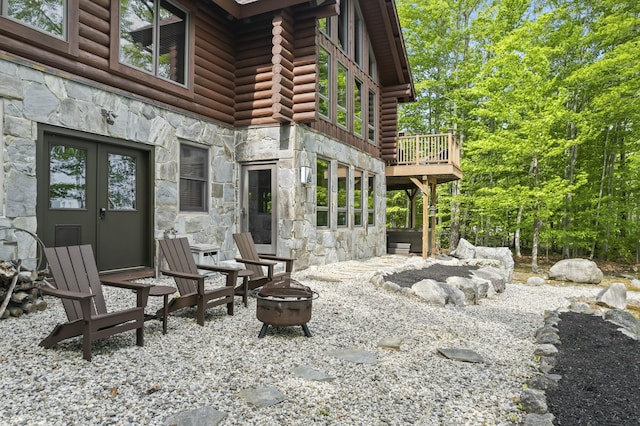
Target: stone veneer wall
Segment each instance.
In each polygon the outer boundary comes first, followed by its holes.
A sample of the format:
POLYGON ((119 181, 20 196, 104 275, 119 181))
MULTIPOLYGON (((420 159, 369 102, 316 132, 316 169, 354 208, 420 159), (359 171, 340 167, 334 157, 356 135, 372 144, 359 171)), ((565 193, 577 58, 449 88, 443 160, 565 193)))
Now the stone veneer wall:
MULTIPOLYGON (((385 167, 383 161, 312 130, 305 125, 281 126, 249 128, 238 132, 238 161, 242 162, 274 160, 277 164, 278 206, 278 233, 277 254, 296 258, 296 270, 313 265, 378 256, 386 254, 386 202, 385 167), (366 225, 361 227, 337 228, 334 224, 328 229, 315 229, 316 202, 315 183, 305 186, 300 183, 300 166, 309 166, 315 171, 318 156, 332 161, 333 172, 335 173, 338 162, 351 165, 377 177, 375 192, 375 226, 366 225)), ((336 217, 336 192, 332 191, 331 216, 336 217)), ((354 181, 351 175, 350 188, 354 181)))
MULTIPOLYGON (((303 125, 264 126, 237 130, 145 102, 135 97, 111 91, 105 87, 59 77, 31 67, 0 59, 0 136, 4 145, 0 160, 4 168, 4 192, 0 200, 1 207, 0 226, 16 226, 35 233, 37 229, 36 208, 36 147, 39 123, 154 146, 155 183, 155 199, 154 238, 162 238, 168 233, 189 237, 192 242, 215 244, 221 246, 220 259, 232 259, 237 255, 232 233, 237 230, 240 169, 240 162, 277 161, 279 233, 277 244, 278 254, 295 257, 297 270, 312 265, 377 256, 386 254, 384 162, 316 132, 303 125), (377 176, 375 216, 377 225, 352 228, 315 229, 315 184, 304 186, 299 181, 299 166, 309 166, 315 170, 317 156, 332 160, 334 171, 338 160, 377 176), (210 213, 179 213, 178 208, 179 142, 207 145, 211 152, 210 213), (103 108, 116 114, 114 124, 108 124, 100 112, 103 108)), ((35 253, 35 244, 26 233, 18 244, 30 253, 35 253)), ((21 260, 30 257, 27 253, 20 253, 21 260)), ((334 191, 332 203, 334 210, 336 195, 334 191)))
POLYGON ((155 146, 155 158, 150 158, 155 167, 155 221, 154 238, 162 238, 168 230, 189 237, 194 242, 219 244, 225 252, 233 252, 235 248, 231 235, 234 229, 236 206, 236 165, 233 160, 234 130, 177 112, 155 106, 125 95, 112 92, 98 85, 90 85, 49 74, 37 69, 0 59, 0 99, 4 112, 0 117, 3 121, 2 137, 4 150, 3 160, 5 193, 1 203, 3 207, 0 226, 15 226, 35 232, 37 227, 36 214, 36 147, 39 123, 155 146), (210 212, 199 214, 178 212, 178 183, 179 141, 209 146, 211 153, 211 185, 210 212), (117 115, 114 124, 108 125, 101 112, 103 108, 117 115))

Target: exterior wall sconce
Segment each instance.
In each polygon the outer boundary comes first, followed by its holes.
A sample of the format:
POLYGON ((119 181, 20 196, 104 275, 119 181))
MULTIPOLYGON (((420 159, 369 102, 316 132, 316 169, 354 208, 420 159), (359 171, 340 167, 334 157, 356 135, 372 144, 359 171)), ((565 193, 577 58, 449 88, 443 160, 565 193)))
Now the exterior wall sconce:
POLYGON ((436 207, 434 205, 430 205, 432 206, 429 206, 429 217, 435 217, 436 215, 436 207))
POLYGON ((311 167, 305 166, 301 166, 300 169, 300 181, 302 185, 306 186, 311 184, 312 182, 312 171, 311 167))
POLYGON ((111 125, 115 123, 115 118, 118 116, 111 110, 107 110, 103 108, 102 110, 101 108, 101 113, 107 123, 111 125))

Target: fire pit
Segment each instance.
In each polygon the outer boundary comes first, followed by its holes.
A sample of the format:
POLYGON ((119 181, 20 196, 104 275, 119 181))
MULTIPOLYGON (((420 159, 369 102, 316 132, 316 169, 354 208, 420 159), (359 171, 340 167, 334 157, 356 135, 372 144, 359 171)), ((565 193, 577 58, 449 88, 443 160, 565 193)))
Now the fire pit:
POLYGON ((252 294, 257 300, 257 305, 256 316, 263 324, 258 337, 263 338, 266 334, 269 325, 279 327, 300 325, 306 337, 311 337, 311 334, 306 323, 310 320, 312 311, 312 301, 318 297, 318 293, 294 280, 289 280, 284 281, 269 283, 260 288, 253 290, 252 294))

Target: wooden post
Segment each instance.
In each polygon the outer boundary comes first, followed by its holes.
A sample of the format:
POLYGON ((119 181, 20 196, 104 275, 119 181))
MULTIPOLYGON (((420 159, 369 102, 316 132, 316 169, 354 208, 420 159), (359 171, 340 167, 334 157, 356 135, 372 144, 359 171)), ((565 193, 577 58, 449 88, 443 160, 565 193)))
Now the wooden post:
POLYGON ((429 198, 428 200, 429 193, 428 180, 427 176, 422 176, 423 181, 422 182, 415 178, 411 177, 410 180, 419 188, 422 193, 423 204, 422 247, 422 255, 423 259, 426 259, 429 253, 429 232, 430 228, 429 223, 429 198))
POLYGON ((433 207, 434 213, 433 215, 430 215, 430 243, 431 241, 430 253, 431 257, 435 257, 436 253, 436 231, 435 233, 436 225, 436 219, 435 212, 437 203, 436 186, 437 186, 435 181, 432 181, 429 183, 431 191, 430 201, 429 208, 433 207))

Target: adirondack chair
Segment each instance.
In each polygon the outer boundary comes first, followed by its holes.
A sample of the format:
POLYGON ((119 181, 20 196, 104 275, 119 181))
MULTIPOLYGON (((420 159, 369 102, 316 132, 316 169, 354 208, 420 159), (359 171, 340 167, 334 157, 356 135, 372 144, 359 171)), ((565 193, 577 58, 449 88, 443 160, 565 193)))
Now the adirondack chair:
POLYGON ((151 285, 125 282, 101 282, 92 249, 90 245, 45 248, 44 251, 56 288, 42 287, 42 293, 61 298, 69 321, 59 325, 39 344, 48 349, 62 340, 82 335, 83 359, 91 361, 91 344, 95 340, 130 330, 136 329, 136 344, 142 347, 144 343, 144 313, 151 285), (136 290, 137 300, 136 307, 113 312, 107 312, 102 288, 102 284, 136 290))
POLYGON ((255 246, 253 238, 250 232, 232 234, 241 256, 235 260, 239 262, 244 263, 246 268, 252 271, 253 273, 248 282, 249 291, 259 287, 269 282, 278 281, 289 279, 292 271, 294 259, 290 258, 264 254, 259 254, 255 246), (285 271, 275 273, 274 268, 280 262, 285 263, 285 271), (266 268, 266 274, 264 268, 266 268))
MULTIPOLYGON (((168 307, 168 313, 187 307, 197 306, 197 324, 204 326, 205 311, 209 308, 227 303, 227 314, 234 315, 234 293, 239 270, 218 266, 196 264, 186 238, 172 238, 170 239, 159 240, 160 247, 170 269, 160 269, 164 275, 174 277, 180 296, 171 300, 168 307), (205 279, 211 274, 201 274, 198 269, 221 273, 226 275, 226 285, 213 289, 205 289, 205 279)), ((162 316, 162 312, 158 311, 157 315, 162 316)))

